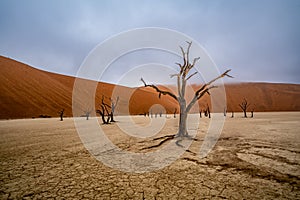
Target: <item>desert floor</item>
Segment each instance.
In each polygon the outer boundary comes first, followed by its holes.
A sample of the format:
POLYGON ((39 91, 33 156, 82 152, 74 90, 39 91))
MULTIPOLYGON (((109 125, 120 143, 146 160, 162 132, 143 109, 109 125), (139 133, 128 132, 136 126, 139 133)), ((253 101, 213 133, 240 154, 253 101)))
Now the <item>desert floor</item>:
MULTIPOLYGON (((234 118, 227 117, 221 136, 210 154, 205 158, 200 158, 198 152, 210 122, 208 118, 202 118, 196 136, 188 150, 172 164, 162 169, 144 173, 135 173, 123 172, 105 165, 92 156, 84 147, 78 135, 72 118, 67 118, 61 123, 58 118, 7 120, 0 121, 0 181, 0 199, 39 199, 43 198, 62 199, 204 199, 300 199, 300 112, 291 112, 289 113, 255 113, 254 118, 242 118, 242 113, 236 113, 234 118)), ((171 115, 166 119, 166 124, 159 134, 148 138, 137 138, 124 134, 116 124, 123 123, 124 117, 116 117, 117 123, 109 125, 101 125, 107 136, 115 145, 127 151, 147 153, 162 148, 171 141, 172 135, 176 134, 178 127, 177 123, 178 117, 174 119, 171 115)), ((134 122, 141 125, 145 125, 150 121, 148 117, 138 116, 133 116, 134 122)), ((88 121, 82 118, 82 123, 86 123, 87 127, 92 123, 93 118, 88 121)), ((164 120, 158 117, 152 120, 164 120)))

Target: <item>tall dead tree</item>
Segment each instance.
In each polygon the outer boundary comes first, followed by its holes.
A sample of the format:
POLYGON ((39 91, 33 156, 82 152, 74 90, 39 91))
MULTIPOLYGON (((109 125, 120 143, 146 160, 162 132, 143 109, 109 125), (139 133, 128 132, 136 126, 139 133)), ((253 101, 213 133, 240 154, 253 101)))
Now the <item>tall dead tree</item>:
POLYGON ((247 110, 250 105, 250 103, 249 105, 247 101, 244 97, 244 99, 241 104, 239 104, 240 107, 244 113, 244 117, 247 118, 247 110))
POLYGON ((188 136, 187 127, 187 118, 188 114, 195 103, 202 97, 206 94, 210 94, 209 90, 216 87, 211 84, 216 81, 226 76, 231 77, 231 76, 227 74, 231 71, 229 70, 226 71, 219 76, 206 83, 197 89, 192 99, 188 104, 185 98, 186 87, 187 81, 197 73, 196 72, 189 74, 190 71, 195 65, 200 58, 200 57, 195 58, 191 61, 189 57, 190 47, 191 49, 192 42, 187 42, 188 46, 186 51, 180 46, 181 51, 183 60, 183 63, 176 63, 179 67, 179 73, 171 75, 171 78, 176 76, 177 80, 177 95, 169 91, 163 90, 153 84, 148 85, 142 77, 141 80, 144 84, 144 87, 150 87, 156 90, 158 93, 159 98, 163 95, 167 95, 171 97, 177 101, 179 105, 180 109, 179 129, 177 136, 183 137, 184 136, 188 136))

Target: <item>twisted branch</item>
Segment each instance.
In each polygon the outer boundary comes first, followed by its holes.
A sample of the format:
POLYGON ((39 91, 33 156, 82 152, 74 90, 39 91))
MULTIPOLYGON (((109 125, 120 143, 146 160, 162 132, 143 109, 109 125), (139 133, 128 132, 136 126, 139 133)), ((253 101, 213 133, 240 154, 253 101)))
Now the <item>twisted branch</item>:
POLYGON ((156 85, 152 84, 150 85, 146 84, 146 83, 143 79, 142 77, 141 80, 144 84, 145 87, 150 87, 155 89, 159 94, 159 99, 163 93, 163 95, 168 95, 175 99, 176 101, 178 100, 177 96, 172 93, 168 91, 160 90, 156 85))

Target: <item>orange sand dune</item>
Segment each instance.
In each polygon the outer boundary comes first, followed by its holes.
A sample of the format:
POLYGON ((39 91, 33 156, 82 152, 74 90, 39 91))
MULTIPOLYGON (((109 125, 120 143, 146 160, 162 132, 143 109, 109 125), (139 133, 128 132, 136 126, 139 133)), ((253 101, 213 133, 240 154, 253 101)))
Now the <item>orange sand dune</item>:
MULTIPOLYGON (((0 108, 1 110, 0 119, 25 118, 39 117, 40 115, 58 117, 61 110, 65 108, 65 116, 72 116, 72 94, 75 78, 68 76, 51 73, 36 69, 22 63, 0 56, 0 102, 1 100, 0 108)), ((153 104, 163 104, 170 113, 177 104, 173 101, 170 102, 168 98, 164 97, 159 99, 156 93, 139 88, 131 88, 120 86, 118 86, 118 90, 125 94, 130 93, 134 93, 125 105, 121 97, 117 109, 119 114, 126 113, 125 110, 128 110, 128 103, 129 107, 130 114, 141 114, 147 112, 153 104)), ((99 109, 99 105, 101 102, 102 96, 111 97, 112 92, 116 86, 112 84, 104 83, 98 83, 96 94, 96 99, 95 103, 96 109, 99 109)), ((84 113, 84 107, 82 110, 82 116, 84 113)), ((90 106, 85 108, 89 110, 90 106)), ((108 98, 105 98, 107 103, 108 98)))
MULTIPOLYGON (((51 73, 36 69, 24 64, 8 58, 0 56, 0 108, 1 110, 0 119, 25 118, 37 117, 41 115, 47 116, 58 117, 58 112, 64 108, 66 116, 72 116, 72 94, 75 78, 68 76, 51 73)), ((234 84, 226 85, 227 103, 228 110, 240 111, 238 104, 245 98, 253 105, 255 104, 255 111, 300 111, 300 85, 292 84, 253 83, 243 83, 241 84, 234 84)), ((175 100, 166 96, 162 96, 159 100, 157 92, 150 88, 130 88, 122 86, 117 86, 119 92, 121 90, 120 102, 117 111, 120 115, 124 113, 129 109, 130 114, 140 114, 148 112, 150 107, 155 104, 162 104, 168 113, 173 113, 177 105, 175 100), (128 100, 122 99, 122 94, 133 94, 128 100)), ((95 107, 99 107, 102 96, 110 97, 116 86, 112 84, 104 83, 97 83, 96 97, 95 107)), ((207 96, 199 102, 200 107, 204 107, 209 101, 209 97, 207 96)))

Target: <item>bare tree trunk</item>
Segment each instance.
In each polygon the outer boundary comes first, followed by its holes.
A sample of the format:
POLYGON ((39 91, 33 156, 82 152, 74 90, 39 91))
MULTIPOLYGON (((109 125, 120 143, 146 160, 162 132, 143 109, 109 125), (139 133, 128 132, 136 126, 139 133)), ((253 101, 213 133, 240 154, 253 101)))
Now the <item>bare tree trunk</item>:
POLYGON ((97 110, 96 112, 100 114, 103 124, 109 124, 110 119, 109 114, 107 120, 105 118, 105 111, 103 107, 101 112, 101 110, 97 110))
POLYGON ((180 107, 180 114, 179 125, 179 129, 178 136, 184 136, 188 134, 187 131, 186 123, 187 119, 186 104, 186 103, 185 99, 179 101, 180 107))
POLYGON ((246 110, 243 110, 244 116, 246 118, 247 118, 247 114, 246 110))
POLYGON ((114 116, 112 111, 111 113, 110 122, 117 122, 114 120, 114 116))
POLYGON ((107 124, 106 120, 105 119, 105 115, 103 114, 101 114, 101 116, 103 124, 107 124))
POLYGON ((231 119, 232 118, 234 118, 234 112, 232 111, 231 119))
POLYGON ((112 110, 108 117, 110 118, 110 122, 116 122, 114 119, 114 110, 112 108, 112 110))
POLYGON ((209 119, 210 117, 211 119, 210 109, 208 105, 207 110, 209 119))

